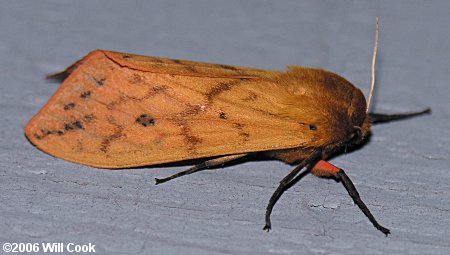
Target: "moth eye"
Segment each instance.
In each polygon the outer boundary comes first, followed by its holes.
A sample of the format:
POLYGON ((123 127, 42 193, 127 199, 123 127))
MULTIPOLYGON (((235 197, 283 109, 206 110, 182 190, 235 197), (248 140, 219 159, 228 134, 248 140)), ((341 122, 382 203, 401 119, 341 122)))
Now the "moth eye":
POLYGON ((309 127, 310 130, 315 131, 317 130, 317 126, 312 124, 310 124, 309 127))

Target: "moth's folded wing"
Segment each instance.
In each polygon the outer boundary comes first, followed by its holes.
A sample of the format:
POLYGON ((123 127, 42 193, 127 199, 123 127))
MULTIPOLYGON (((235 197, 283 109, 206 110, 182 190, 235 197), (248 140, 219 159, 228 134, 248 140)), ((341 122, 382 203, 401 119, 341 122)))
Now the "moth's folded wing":
POLYGON ((175 74, 169 68, 167 72, 151 72, 117 63, 101 51, 96 51, 87 56, 73 71, 38 114, 32 118, 25 129, 26 135, 31 142, 46 153, 70 161, 90 166, 106 168, 119 168, 149 165, 206 157, 298 147, 307 144, 313 137, 309 135, 305 126, 280 115, 283 106, 278 103, 277 87, 258 76, 244 78, 238 75, 226 77, 212 75, 206 76, 175 74))

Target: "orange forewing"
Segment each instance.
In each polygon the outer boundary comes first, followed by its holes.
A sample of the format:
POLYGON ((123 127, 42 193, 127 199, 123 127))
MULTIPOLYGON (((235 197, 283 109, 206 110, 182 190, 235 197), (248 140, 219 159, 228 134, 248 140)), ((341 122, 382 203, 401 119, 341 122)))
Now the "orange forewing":
MULTIPOLYGON (((24 130, 28 139, 41 150, 54 156, 85 165, 107 168, 123 168, 171 162, 197 158, 252 152, 319 146, 332 140, 319 135, 326 133, 326 128, 317 131, 310 128, 310 123, 328 122, 320 119, 328 114, 326 107, 312 116, 307 115, 319 103, 314 95, 326 84, 307 73, 323 72, 328 76, 335 74, 315 69, 302 69, 302 74, 291 77, 290 73, 168 59, 97 50, 67 69, 64 74, 70 74, 44 107, 30 121, 24 130), (289 79, 296 79, 296 86, 289 83, 289 79), (312 85, 320 89, 316 92, 311 92, 312 85)), ((335 107, 349 108, 354 92, 349 95, 344 94, 335 107)), ((324 97, 331 96, 343 88, 324 88, 324 97)), ((356 89, 350 84, 348 89, 356 89)), ((339 133, 335 139, 340 140, 339 133)))

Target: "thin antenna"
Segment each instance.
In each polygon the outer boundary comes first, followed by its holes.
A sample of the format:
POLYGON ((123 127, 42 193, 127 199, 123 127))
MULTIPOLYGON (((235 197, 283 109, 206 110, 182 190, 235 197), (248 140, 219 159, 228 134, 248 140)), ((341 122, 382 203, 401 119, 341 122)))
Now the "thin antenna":
POLYGON ((378 15, 376 18, 376 25, 375 40, 373 54, 372 58, 371 75, 371 84, 370 91, 368 97, 367 104, 366 113, 368 113, 372 97, 374 87, 375 83, 375 62, 377 53, 378 41, 378 33, 379 29, 378 24, 378 15))

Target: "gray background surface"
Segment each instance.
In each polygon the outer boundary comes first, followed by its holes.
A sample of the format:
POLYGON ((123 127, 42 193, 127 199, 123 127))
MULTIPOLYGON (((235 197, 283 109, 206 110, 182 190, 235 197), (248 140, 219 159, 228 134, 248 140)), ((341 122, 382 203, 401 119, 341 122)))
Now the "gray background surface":
POLYGON ((450 139, 450 70, 450 5, 448 1, 165 1, 0 1, 0 105, 2 121, 0 131, 0 242, 55 242, 94 243, 98 254, 450 254, 450 172, 449 161, 450 139), (275 208, 272 219, 274 229, 269 233, 262 231, 265 207, 278 182, 292 167, 272 161, 249 162, 219 170, 200 173, 159 186, 154 185, 153 178, 170 175, 187 167, 158 167, 113 171, 80 166, 46 155, 31 145, 23 136, 23 127, 57 89, 58 83, 48 83, 42 78, 47 74, 61 70, 92 50, 99 48, 140 54, 261 68, 283 70, 286 64, 324 68, 341 74, 367 93, 370 80, 370 64, 373 44, 374 22, 376 14, 380 16, 379 56, 377 66, 377 86, 374 109, 379 112, 399 112, 433 107, 433 115, 374 127, 371 141, 360 150, 335 158, 332 162, 346 170, 377 219, 393 233, 387 238, 374 228, 351 200, 342 186, 334 181, 308 176, 284 195, 275 208))

